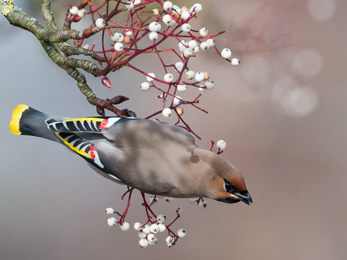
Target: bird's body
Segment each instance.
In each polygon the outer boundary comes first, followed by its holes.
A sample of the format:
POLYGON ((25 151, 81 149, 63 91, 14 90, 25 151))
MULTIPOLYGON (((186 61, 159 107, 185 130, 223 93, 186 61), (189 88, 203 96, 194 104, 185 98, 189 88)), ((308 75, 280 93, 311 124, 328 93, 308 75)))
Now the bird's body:
POLYGON ((155 121, 136 118, 104 117, 90 117, 73 119, 48 115, 24 105, 20 105, 14 110, 10 127, 13 134, 31 135, 41 137, 61 143, 83 158, 101 175, 118 183, 127 185, 147 193, 164 196, 185 198, 196 197, 207 197, 230 203, 237 202, 241 200, 248 204, 253 201, 248 193, 241 174, 224 158, 211 152, 198 148, 193 137, 185 130, 176 126, 155 121), (227 190, 228 183, 233 187, 235 194, 227 190))

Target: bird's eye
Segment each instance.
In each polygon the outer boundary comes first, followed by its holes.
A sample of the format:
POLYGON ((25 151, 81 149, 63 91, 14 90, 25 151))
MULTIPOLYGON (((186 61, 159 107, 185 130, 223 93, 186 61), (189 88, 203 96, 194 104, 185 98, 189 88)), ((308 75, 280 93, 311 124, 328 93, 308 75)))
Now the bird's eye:
POLYGON ((232 194, 237 191, 238 191, 230 182, 225 179, 224 180, 224 187, 226 191, 232 194))

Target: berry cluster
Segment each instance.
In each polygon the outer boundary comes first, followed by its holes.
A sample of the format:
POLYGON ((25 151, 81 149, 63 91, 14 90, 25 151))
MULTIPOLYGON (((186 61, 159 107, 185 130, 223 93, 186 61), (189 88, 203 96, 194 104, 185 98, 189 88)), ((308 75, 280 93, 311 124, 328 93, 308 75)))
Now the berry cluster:
MULTIPOLYGON (((182 238, 186 236, 186 230, 182 228, 175 233, 171 230, 171 225, 181 216, 183 212, 183 208, 179 206, 176 206, 175 209, 176 218, 168 224, 165 224, 166 220, 166 216, 163 214, 156 215, 151 208, 158 200, 159 196, 151 196, 149 199, 149 205, 146 199, 144 193, 141 193, 143 200, 143 204, 142 204, 145 208, 147 219, 145 223, 143 224, 139 222, 134 222, 134 228, 138 233, 139 241, 139 245, 142 249, 150 245, 154 245, 158 243, 157 234, 167 231, 168 235, 166 239, 167 246, 171 247, 175 245, 179 238, 182 238)), ((128 202, 127 206, 123 214, 119 213, 112 208, 107 208, 105 212, 109 215, 117 214, 121 218, 118 220, 114 217, 107 218, 107 222, 109 226, 113 227, 119 224, 122 231, 128 231, 130 228, 130 224, 124 220, 130 205, 131 194, 132 194, 133 189, 128 187, 128 191, 122 196, 122 200, 126 194, 129 193, 128 202)), ((201 208, 205 208, 207 204, 202 198, 189 198, 188 201, 190 203, 195 203, 201 208)), ((174 198, 167 197, 164 199, 168 202, 172 202, 174 198)))
POLYGON ((140 84, 140 88, 143 92, 154 88, 157 93, 156 97, 162 100, 162 109, 146 117, 150 118, 161 113, 164 117, 168 117, 175 113, 177 117, 176 124, 186 129, 199 138, 182 118, 184 111, 182 105, 190 105, 206 113, 208 112, 196 105, 203 92, 213 89, 215 85, 207 71, 193 71, 188 65, 189 60, 197 57, 197 53, 213 48, 220 56, 235 66, 241 62, 236 58, 232 58, 232 52, 226 47, 220 52, 215 44, 215 37, 225 32, 224 31, 209 35, 208 27, 194 28, 194 20, 202 9, 202 5, 197 3, 190 7, 174 5, 171 1, 151 0, 134 0, 126 2, 105 0, 100 6, 96 7, 94 1, 85 0, 80 4, 69 9, 66 18, 66 23, 77 22, 87 15, 92 17, 92 25, 83 31, 81 40, 76 40, 74 45, 86 48, 91 47, 82 44, 84 40, 97 33, 102 32, 101 50, 95 50, 95 45, 90 49, 100 56, 99 62, 105 64, 101 71, 100 76, 103 84, 108 87, 113 87, 106 75, 111 72, 127 66, 141 73, 146 77, 146 81, 140 84), (132 64, 133 59, 141 54, 154 54, 163 67, 163 73, 159 75, 140 69, 132 64), (196 98, 187 100, 176 94, 186 91, 188 87, 198 89, 196 98), (161 47, 164 41, 169 44, 170 48, 161 47), (172 53, 171 57, 164 57, 163 53, 172 53), (127 13, 119 19, 116 15, 122 13, 127 13), (154 9, 149 9, 149 4, 156 5, 154 9), (83 9, 88 5, 89 11, 83 9), (111 48, 106 47, 109 41, 111 48), (101 9, 106 11, 101 14, 101 9))

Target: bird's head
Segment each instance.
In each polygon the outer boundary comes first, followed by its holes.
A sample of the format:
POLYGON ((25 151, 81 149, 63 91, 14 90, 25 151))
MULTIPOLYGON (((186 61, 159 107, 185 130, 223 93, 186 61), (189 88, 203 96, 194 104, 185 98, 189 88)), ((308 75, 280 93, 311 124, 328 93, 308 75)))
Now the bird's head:
POLYGON ((229 180, 224 179, 224 190, 220 193, 220 197, 215 200, 227 203, 236 203, 240 201, 241 201, 249 205, 250 205, 253 201, 247 189, 238 190, 235 186, 228 181, 229 180))
POLYGON ((218 201, 229 203, 236 203, 241 201, 249 205, 253 202, 253 201, 246 187, 243 177, 239 171, 228 161, 221 156, 209 151, 198 148, 195 148, 193 152, 194 155, 199 157, 199 159, 204 161, 207 165, 206 178, 206 190, 207 196, 218 201))

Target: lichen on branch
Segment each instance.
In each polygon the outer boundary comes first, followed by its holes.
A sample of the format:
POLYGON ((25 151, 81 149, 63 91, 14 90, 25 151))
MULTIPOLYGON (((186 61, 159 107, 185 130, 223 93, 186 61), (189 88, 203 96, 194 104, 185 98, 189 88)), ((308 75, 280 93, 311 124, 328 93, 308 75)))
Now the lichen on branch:
MULTIPOLYGON (((55 23, 53 14, 50 10, 51 1, 47 0, 42 0, 42 13, 47 25, 47 29, 42 26, 35 18, 27 16, 21 9, 14 6, 14 1, 0 0, 0 11, 12 25, 21 28, 30 32, 38 39, 49 57, 55 64, 66 71, 68 75, 75 79, 80 90, 85 96, 90 104, 102 107, 103 104, 119 116, 128 115, 127 111, 123 111, 113 107, 105 101, 96 97, 92 90, 88 85, 85 76, 77 70, 79 68, 97 77, 102 75, 102 67, 87 60, 71 58, 70 55, 80 55, 89 56, 98 61, 104 61, 104 59, 91 50, 85 49, 81 47, 73 47, 66 43, 67 40, 74 39, 80 40, 82 33, 71 29, 59 32, 55 23)), ((104 112, 102 108, 98 110, 104 112)))

